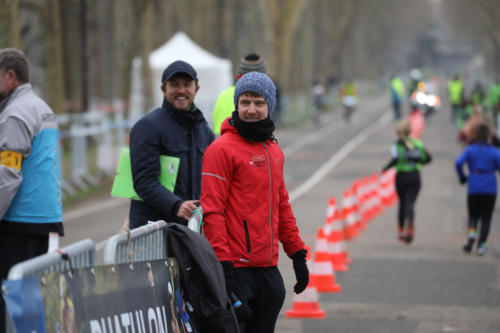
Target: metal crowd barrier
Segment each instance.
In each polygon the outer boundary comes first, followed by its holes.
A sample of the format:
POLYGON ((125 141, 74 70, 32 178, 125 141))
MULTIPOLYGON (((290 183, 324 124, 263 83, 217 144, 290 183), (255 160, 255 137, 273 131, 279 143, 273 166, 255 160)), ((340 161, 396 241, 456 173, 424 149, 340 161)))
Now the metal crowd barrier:
POLYGON ((131 262, 153 260, 162 259, 166 258, 166 252, 167 246, 165 234, 167 230, 167 223, 164 221, 151 222, 146 225, 130 230, 129 232, 112 236, 107 241, 104 250, 103 261, 104 265, 111 264, 129 263, 131 262))
MULTIPOLYGON (((97 257, 95 245, 93 241, 89 239, 85 239, 67 246, 57 251, 53 251, 30 259, 19 263, 13 266, 9 271, 7 280, 18 280, 28 276, 53 272, 61 272, 80 268, 89 267, 97 265, 97 257)), ((6 333, 14 333, 15 329, 6 311, 5 316, 6 333)))
POLYGON ((53 251, 16 264, 10 270, 8 276, 8 280, 17 280, 27 276, 46 273, 68 271, 66 270, 93 266, 97 265, 97 256, 94 242, 90 239, 85 239, 62 248, 58 251, 53 251))

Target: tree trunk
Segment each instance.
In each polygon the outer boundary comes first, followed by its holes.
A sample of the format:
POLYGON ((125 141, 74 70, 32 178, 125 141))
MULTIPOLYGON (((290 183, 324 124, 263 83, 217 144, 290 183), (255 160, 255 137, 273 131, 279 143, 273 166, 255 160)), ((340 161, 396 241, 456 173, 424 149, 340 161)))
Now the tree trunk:
POLYGON ((270 16, 271 26, 271 39, 269 40, 270 50, 269 62, 271 70, 270 75, 278 78, 285 90, 287 89, 290 81, 290 71, 292 42, 292 38, 305 2, 302 0, 291 0, 287 1, 279 0, 268 0, 268 11, 270 16))
POLYGON ((63 54, 64 72, 64 81, 66 105, 67 110, 71 112, 81 110, 82 106, 81 99, 81 78, 80 71, 81 55, 79 39, 80 29, 78 21, 73 18, 80 16, 79 15, 78 3, 74 1, 60 0, 61 22, 61 26, 63 37, 63 47, 65 51, 63 54))
POLYGON ((61 14, 59 4, 59 0, 50 0, 46 2, 45 20, 47 36, 46 34, 47 80, 49 96, 48 102, 55 113, 65 113, 65 94, 63 62, 62 37, 61 23, 61 14))
POLYGON ((19 0, 0 0, 0 32, 0 48, 13 47, 20 48, 20 43, 19 4, 19 0))
MULTIPOLYGON (((154 43, 154 31, 155 31, 153 22, 154 18, 154 3, 150 0, 148 0, 142 13, 140 23, 139 46, 139 53, 142 60, 142 67, 145 101, 152 101, 153 97, 153 89, 159 89, 160 82, 153 86, 152 78, 152 74, 149 63, 149 54, 152 52, 154 43)), ((147 110, 148 109, 153 106, 152 103, 146 103, 147 110)))

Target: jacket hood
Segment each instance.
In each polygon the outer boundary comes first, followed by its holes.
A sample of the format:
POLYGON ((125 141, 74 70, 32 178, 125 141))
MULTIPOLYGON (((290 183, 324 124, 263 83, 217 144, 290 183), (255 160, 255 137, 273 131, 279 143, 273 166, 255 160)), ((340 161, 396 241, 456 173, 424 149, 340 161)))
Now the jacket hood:
POLYGON ((230 132, 235 133, 239 135, 239 134, 236 128, 229 123, 229 120, 233 118, 229 117, 223 121, 223 122, 221 126, 221 135, 225 134, 230 132))

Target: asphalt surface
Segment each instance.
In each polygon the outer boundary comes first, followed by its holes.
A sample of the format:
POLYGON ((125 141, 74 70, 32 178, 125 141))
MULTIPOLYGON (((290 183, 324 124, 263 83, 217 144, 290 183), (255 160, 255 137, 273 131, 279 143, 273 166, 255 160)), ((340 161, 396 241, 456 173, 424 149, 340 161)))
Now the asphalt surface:
MULTIPOLYGON (((396 237, 396 205, 388 208, 368 225, 367 229, 353 241, 346 244, 353 262, 347 272, 336 272, 336 279, 343 289, 340 293, 319 295, 319 305, 327 314, 327 319, 286 319, 285 312, 292 307, 294 277, 291 261, 281 252, 279 264, 287 290, 287 296, 277 324, 276 332, 399 332, 500 332, 500 228, 498 224, 500 209, 497 201, 489 241, 489 251, 485 257, 464 254, 461 249, 466 233, 466 188, 458 184, 453 165, 462 148, 455 142, 456 132, 449 120, 447 109, 443 108, 440 112, 429 119, 421 138, 433 157, 433 162, 422 169, 423 184, 416 207, 416 239, 410 246, 398 243, 396 237)), ((329 196, 335 196, 340 205, 343 191, 355 180, 379 171, 389 158, 389 146, 396 139, 387 96, 363 97, 349 125, 342 120, 338 110, 322 115, 321 126, 315 127, 312 122, 292 128, 279 129, 276 135, 286 157, 285 177, 292 204, 303 239, 314 250, 317 229, 323 225, 329 196)), ((101 249, 106 238, 120 230, 128 214, 129 202, 125 200, 102 197, 87 201, 64 212, 66 236, 60 240, 62 245, 69 244, 84 238, 91 238, 101 249)))
MULTIPOLYGON (((461 249, 466 233, 466 188, 459 185, 454 169, 454 161, 463 149, 455 142, 456 132, 446 108, 428 120, 421 138, 433 157, 433 163, 422 167, 422 187, 416 207, 416 233, 414 242, 410 245, 399 244, 396 238, 396 205, 388 208, 368 225, 367 229, 355 241, 347 243, 348 252, 353 261, 347 272, 336 272, 335 277, 343 290, 339 293, 320 293, 319 305, 327 314, 327 319, 286 319, 285 312, 292 307, 294 278, 291 262, 283 253, 279 265, 284 277, 288 293, 278 321, 276 332, 399 332, 500 332, 500 229, 498 224, 500 213, 497 201, 489 241, 489 253, 484 257, 464 254, 461 249)), ((394 122, 382 120, 390 114, 388 104, 384 97, 360 103, 353 126, 346 127, 338 116, 332 116, 333 128, 327 139, 289 157, 286 163, 300 163, 299 159, 308 160, 333 146, 337 149, 346 143, 341 138, 353 139, 372 128, 370 134, 321 179, 312 189, 292 203, 304 239, 314 249, 316 231, 324 222, 328 196, 335 196, 339 204, 344 191, 354 180, 378 171, 389 159, 389 146, 395 139, 394 122)), ((318 168, 322 162, 318 160, 314 165, 318 168)), ((287 165, 287 171, 294 168, 287 165)), ((292 175, 301 174, 296 170, 292 175)))

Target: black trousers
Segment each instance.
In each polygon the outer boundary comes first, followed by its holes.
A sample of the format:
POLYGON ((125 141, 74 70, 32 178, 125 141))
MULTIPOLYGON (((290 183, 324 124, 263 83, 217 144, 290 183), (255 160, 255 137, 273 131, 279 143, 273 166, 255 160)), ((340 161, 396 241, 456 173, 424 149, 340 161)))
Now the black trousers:
POLYGON ((253 318, 249 321, 244 323, 240 322, 240 333, 270 333, 274 332, 276 321, 284 301, 286 292, 282 277, 277 267, 254 267, 252 268, 235 268, 235 283, 234 292, 242 302, 250 307, 253 313, 253 318))
MULTIPOLYGON (((0 232, 0 281, 6 279, 10 268, 16 264, 47 252, 48 248, 48 235, 36 235, 0 232)), ((5 333, 5 315, 6 311, 3 297, 0 297, 0 333, 5 333)))
POLYGON ((468 216, 469 214, 468 223, 470 228, 478 229, 479 221, 481 225, 479 236, 478 244, 485 243, 487 240, 489 234, 492 215, 493 210, 495 205, 496 198, 496 194, 469 194, 467 198, 468 216))
POLYGON ((398 223, 399 227, 404 227, 405 221, 409 221, 410 225, 413 226, 414 216, 415 218, 414 208, 421 186, 420 173, 417 171, 412 171, 410 172, 397 172, 396 177, 395 184, 397 193, 399 198, 398 223))

